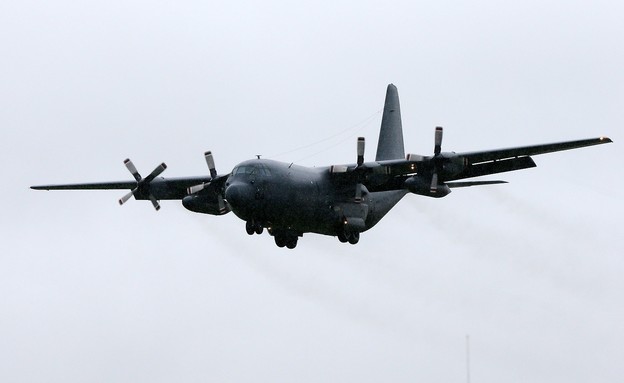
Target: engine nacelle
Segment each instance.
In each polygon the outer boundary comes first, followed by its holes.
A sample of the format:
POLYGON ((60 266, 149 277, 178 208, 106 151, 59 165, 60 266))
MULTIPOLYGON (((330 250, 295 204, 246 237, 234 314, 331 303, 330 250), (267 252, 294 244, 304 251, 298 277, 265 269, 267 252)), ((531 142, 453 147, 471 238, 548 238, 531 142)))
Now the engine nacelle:
POLYGON ((447 185, 443 184, 439 184, 435 193, 431 192, 431 179, 421 176, 416 175, 408 178, 404 181, 404 185, 410 192, 415 194, 437 198, 443 197, 449 194, 451 190, 447 185))
POLYGON ((191 211, 201 213, 215 215, 222 215, 227 213, 230 211, 229 207, 226 202, 224 205, 220 204, 218 199, 212 198, 208 196, 202 195, 190 195, 182 198, 182 203, 185 208, 191 211))

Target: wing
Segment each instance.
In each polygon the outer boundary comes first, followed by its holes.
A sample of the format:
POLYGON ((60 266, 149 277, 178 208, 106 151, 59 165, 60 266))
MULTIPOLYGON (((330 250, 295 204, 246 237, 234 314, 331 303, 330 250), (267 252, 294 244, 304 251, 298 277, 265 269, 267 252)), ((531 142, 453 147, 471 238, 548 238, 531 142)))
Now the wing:
POLYGON ((536 165, 531 156, 603 144, 610 143, 613 141, 606 137, 600 137, 588 139, 562 142, 502 149, 471 152, 453 154, 449 160, 458 163, 457 159, 461 159, 463 166, 463 170, 454 174, 449 174, 443 179, 446 181, 468 178, 511 171, 535 167, 536 165))
POLYGON ((119 205, 123 204, 133 197, 138 200, 150 200, 156 210, 160 210, 159 200, 182 200, 184 206, 190 210, 210 214, 222 215, 230 211, 224 199, 224 186, 230 174, 218 175, 216 170, 212 153, 207 151, 204 156, 210 172, 210 177, 183 177, 166 179, 158 176, 167 168, 165 162, 159 165, 144 179, 130 159, 124 160, 124 164, 135 179, 134 181, 124 181, 46 185, 30 186, 36 190, 96 190, 119 189, 130 189, 130 193, 125 194, 119 201, 119 205))
POLYGON ((406 160, 395 160, 368 162, 358 165, 342 165, 329 167, 329 172, 335 181, 344 184, 360 182, 370 191, 377 191, 396 190, 405 188, 405 180, 414 176, 431 181, 435 172, 440 183, 448 183, 448 187, 460 187, 495 184, 503 181, 449 182, 457 180, 535 167, 535 163, 530 156, 603 144, 613 142, 607 136, 589 139, 484 151, 459 153, 440 153, 433 156, 424 156, 408 154, 406 160))
POLYGON ((536 155, 585 147, 609 143, 613 141, 607 137, 599 137, 588 139, 562 142, 511 148, 473 152, 459 153, 458 155, 468 159, 470 163, 474 164, 483 162, 515 157, 536 155))
POLYGON ((137 185, 136 181, 118 181, 116 182, 90 183, 64 184, 58 184, 46 185, 32 186, 29 188, 36 190, 96 190, 119 189, 132 189, 137 185))
MULTIPOLYGON (((207 183, 211 181, 212 177, 180 177, 178 178, 156 178, 149 182, 149 192, 158 200, 173 200, 182 199, 188 195, 187 189, 198 184, 207 183)), ((31 189, 38 190, 98 190, 121 189, 133 190, 137 187, 137 181, 115 181, 111 182, 89 183, 64 184, 48 185, 31 186, 31 189)), ((149 199, 148 193, 141 193, 138 189, 135 195, 135 199, 149 199)))

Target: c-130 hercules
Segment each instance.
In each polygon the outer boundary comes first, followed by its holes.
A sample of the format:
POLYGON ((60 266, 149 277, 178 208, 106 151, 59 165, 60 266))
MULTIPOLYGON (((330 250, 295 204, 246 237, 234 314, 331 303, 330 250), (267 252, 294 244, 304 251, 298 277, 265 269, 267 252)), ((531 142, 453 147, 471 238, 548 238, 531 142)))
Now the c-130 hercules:
POLYGON ((135 181, 32 186, 36 190, 121 189, 132 190, 118 201, 121 205, 133 197, 138 200, 150 200, 157 211, 160 207, 158 200, 182 200, 183 207, 194 212, 221 216, 231 211, 246 223, 247 234, 261 234, 265 227, 279 247, 295 248, 299 237, 306 233, 315 233, 337 237, 341 242, 358 243, 361 233, 372 228, 408 193, 438 198, 448 195, 453 188, 504 183, 504 181, 457 181, 480 176, 535 167, 535 161, 529 156, 613 142, 605 137, 514 148, 461 153, 441 151, 443 131, 440 126, 435 129, 434 152, 432 156, 405 154, 400 109, 397 88, 391 83, 387 89, 375 161, 364 162, 365 141, 363 137, 357 138, 357 160, 355 164, 312 168, 260 158, 239 163, 229 174, 217 174, 211 151, 204 154, 211 176, 167 178, 158 177, 166 168, 164 162, 144 179, 128 158, 124 162, 135 181))

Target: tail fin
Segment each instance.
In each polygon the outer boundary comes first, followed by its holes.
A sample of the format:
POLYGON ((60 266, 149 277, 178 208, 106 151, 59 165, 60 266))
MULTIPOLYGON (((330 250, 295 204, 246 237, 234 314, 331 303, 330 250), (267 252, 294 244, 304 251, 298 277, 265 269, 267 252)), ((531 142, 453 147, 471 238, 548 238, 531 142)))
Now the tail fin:
POLYGON ((377 148, 376 161, 384 160, 405 159, 404 145, 399 100, 397 88, 392 84, 388 84, 381 125, 380 134, 377 148))

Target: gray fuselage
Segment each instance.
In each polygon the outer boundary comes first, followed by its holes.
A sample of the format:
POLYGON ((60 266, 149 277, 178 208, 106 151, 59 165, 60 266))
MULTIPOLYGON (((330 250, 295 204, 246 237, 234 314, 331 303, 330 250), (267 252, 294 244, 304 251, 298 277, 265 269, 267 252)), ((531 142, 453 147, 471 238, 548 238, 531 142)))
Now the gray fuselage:
POLYGON ((355 186, 351 182, 343 183, 331 177, 329 167, 311 168, 264 159, 257 159, 243 162, 235 167, 225 185, 225 197, 233 212, 242 220, 258 222, 273 230, 286 230, 296 232, 299 236, 306 232, 311 232, 328 235, 338 235, 348 220, 362 220, 365 225, 354 227, 355 231, 361 232, 372 228, 407 192, 403 190, 370 193, 364 189, 361 201, 355 202, 355 186))

